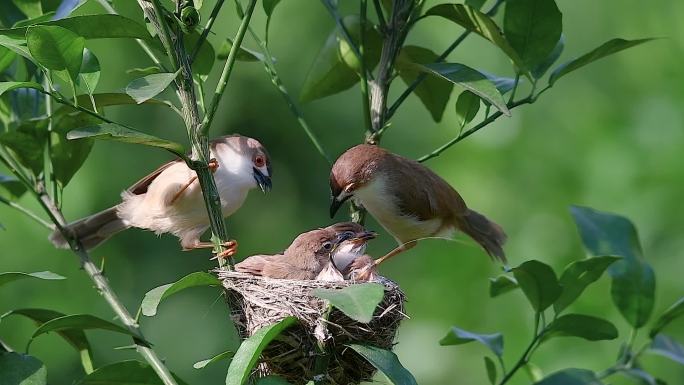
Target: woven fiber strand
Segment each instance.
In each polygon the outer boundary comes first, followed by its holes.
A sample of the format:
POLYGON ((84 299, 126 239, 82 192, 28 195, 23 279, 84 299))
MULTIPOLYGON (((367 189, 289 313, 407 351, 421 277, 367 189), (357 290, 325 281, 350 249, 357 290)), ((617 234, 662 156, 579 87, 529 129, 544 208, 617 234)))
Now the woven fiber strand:
POLYGON ((249 337, 262 327, 276 323, 289 316, 295 316, 300 322, 286 330, 263 351, 255 376, 277 375, 296 385, 305 385, 318 374, 326 375, 326 383, 338 385, 358 384, 371 379, 376 369, 346 345, 353 343, 367 344, 391 350, 400 323, 406 316, 404 310, 405 295, 394 282, 384 279, 385 294, 370 323, 364 324, 351 319, 335 308, 330 313, 327 321, 323 318, 328 303, 312 294, 314 289, 339 289, 355 284, 349 281, 334 282, 269 279, 226 270, 218 270, 217 274, 222 281, 227 293, 227 300, 231 310, 231 317, 242 338, 249 337), (326 373, 316 373, 317 348, 319 341, 325 345, 328 363, 326 373))

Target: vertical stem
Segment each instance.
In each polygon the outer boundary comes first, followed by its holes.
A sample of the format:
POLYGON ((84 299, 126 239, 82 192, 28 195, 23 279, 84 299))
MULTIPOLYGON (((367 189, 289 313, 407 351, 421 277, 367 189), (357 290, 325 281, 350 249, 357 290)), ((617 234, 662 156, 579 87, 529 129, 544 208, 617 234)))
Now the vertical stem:
POLYGON ((192 52, 190 62, 193 63, 199 53, 201 47, 205 42, 208 35, 217 17, 219 12, 222 7, 225 0, 217 0, 213 8, 206 25, 195 46, 192 52))
MULTIPOLYGON (((52 99, 49 95, 45 95, 45 99, 46 113, 48 121, 47 136, 47 140, 45 152, 45 164, 44 175, 47 171, 49 184, 51 188, 53 198, 57 207, 60 207, 57 181, 54 172, 54 168, 52 162, 52 158, 51 154, 52 150, 52 137, 53 125, 52 110, 53 108, 52 103, 52 99)), ((43 86, 45 89, 49 89, 50 85, 47 78, 48 74, 46 72, 43 82, 43 86)), ((74 99, 76 99, 76 95, 74 93, 74 99)))
POLYGON ((373 129, 371 119, 370 103, 369 96, 367 72, 365 58, 365 33, 367 25, 367 0, 360 0, 360 27, 359 50, 361 56, 360 63, 360 74, 361 91, 363 111, 364 119, 366 127, 366 131, 369 133, 373 129))

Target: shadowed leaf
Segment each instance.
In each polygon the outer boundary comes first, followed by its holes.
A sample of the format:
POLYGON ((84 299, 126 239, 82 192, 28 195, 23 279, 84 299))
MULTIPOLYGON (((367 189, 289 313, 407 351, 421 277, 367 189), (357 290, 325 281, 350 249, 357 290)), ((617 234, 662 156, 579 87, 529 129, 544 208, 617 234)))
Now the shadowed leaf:
MULTIPOLYGON (((146 28, 134 20, 119 15, 103 14, 76 16, 42 23, 37 25, 44 26, 57 26, 67 29, 80 36, 86 39, 117 38, 152 39, 146 28)), ((9 29, 0 29, 0 35, 4 35, 13 38, 22 38, 26 35, 27 27, 21 27, 9 29)))
POLYGON ((485 367, 488 379, 491 385, 496 385, 497 374, 495 362, 488 356, 485 356, 484 359, 485 367))
POLYGON ((74 84, 77 82, 83 60, 83 53, 85 46, 85 39, 69 30, 58 26, 32 26, 28 28, 26 35, 27 46, 31 54, 39 64, 50 70, 65 72, 74 84))
POLYGON ((145 76, 131 81, 126 87, 126 93, 134 99, 140 104, 154 97, 166 89, 177 76, 177 73, 159 73, 145 76))
POLYGON ((457 99, 456 106, 455 105, 458 122, 460 127, 463 127, 472 121, 476 116, 479 110, 480 106, 480 98, 475 94, 470 91, 465 90, 461 93, 457 99))
POLYGON ((569 369, 564 369, 551 374, 542 380, 534 384, 536 385, 601 385, 603 384, 597 377, 595 373, 589 370, 571 368, 569 369))
POLYGON ((507 40, 520 57, 528 69, 534 68, 546 59, 556 46, 562 32, 562 15, 554 0, 507 0, 504 17, 504 32, 507 40))
POLYGON ((490 283, 489 291, 490 297, 493 298, 506 293, 515 289, 519 287, 518 283, 514 278, 507 275, 501 275, 497 277, 489 279, 490 283))
MULTIPOLYGON (((152 367, 145 363, 134 360, 127 360, 104 366, 99 368, 76 383, 76 385, 164 385, 164 383, 159 377, 152 367)), ((176 376, 172 374, 178 385, 186 385, 186 383, 176 376)))
POLYGON ((519 266, 512 269, 514 275, 519 285, 535 310, 540 312, 546 309, 560 296, 562 289, 552 268, 542 262, 534 260, 530 260, 525 262, 519 266))
POLYGON ((348 346, 353 349, 386 376, 392 385, 417 385, 416 381, 412 374, 405 368, 403 367, 395 353, 384 349, 368 345, 352 344, 348 346))
POLYGON ((67 135, 67 139, 74 140, 74 139, 89 138, 118 141, 128 143, 139 144, 166 149, 180 157, 185 159, 185 151, 182 145, 177 143, 162 139, 112 123, 105 123, 76 129, 71 131, 67 135))
POLYGON ((661 331, 674 320, 684 315, 684 297, 682 297, 671 306, 660 316, 651 329, 649 334, 652 338, 661 331))
MULTIPOLYGON (((258 61, 264 61, 265 57, 259 52, 242 47, 240 47, 236 54, 236 60, 243 61, 253 62, 258 61)), ((226 60, 233 45, 232 39, 226 38, 219 49, 217 53, 217 58, 221 60, 226 60)))
POLYGON ((473 341, 481 343, 487 347, 498 356, 502 356, 504 346, 502 333, 486 334, 477 334, 460 329, 456 327, 452 327, 447 335, 440 340, 440 345, 445 346, 466 344, 473 341))
POLYGON ((58 280, 62 280, 67 278, 49 271, 44 271, 42 272, 27 273, 19 272, 10 272, 0 273, 0 286, 17 280, 26 279, 58 280))
POLYGON ((653 340, 649 348, 649 352, 655 354, 663 356, 683 365, 684 365, 684 347, 672 338, 668 336, 661 334, 657 334, 653 340))
POLYGON ((47 370, 43 363, 34 357, 22 354, 11 352, 2 352, 0 355, 0 383, 3 385, 43 385, 47 384, 47 370))
POLYGON ((93 329, 106 330, 122 334, 131 336, 144 342, 137 334, 121 326, 94 316, 86 314, 77 314, 75 315, 69 315, 53 319, 42 324, 33 334, 31 338, 32 340, 43 334, 50 332, 55 332, 67 330, 86 330, 93 329))
POLYGON ((600 257, 589 258, 584 260, 576 261, 566 267, 559 281, 560 285, 563 287, 563 291, 554 304, 555 313, 559 313, 576 300, 586 288, 592 283, 598 280, 609 266, 620 259, 620 257, 608 256, 598 256, 600 257))
POLYGON ((579 337, 590 341, 609 340, 617 338, 618 332, 614 325, 608 321, 592 316, 577 314, 567 314, 556 319, 548 326, 544 336, 544 340, 554 337, 562 336, 579 337))
POLYGON ((3 175, 0 174, 0 189, 5 190, 9 196, 13 199, 17 199, 21 197, 27 190, 25 185, 20 181, 16 178, 3 175))
POLYGON ((564 49, 565 43, 565 39, 562 33, 556 45, 548 56, 534 67, 531 72, 533 76, 537 79, 541 78, 558 59, 562 53, 564 49))

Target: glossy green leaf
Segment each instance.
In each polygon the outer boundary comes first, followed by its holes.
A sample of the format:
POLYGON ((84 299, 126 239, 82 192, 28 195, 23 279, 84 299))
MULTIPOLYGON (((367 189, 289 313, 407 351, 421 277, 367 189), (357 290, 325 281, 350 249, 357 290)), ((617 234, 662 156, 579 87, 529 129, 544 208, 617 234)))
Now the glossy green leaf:
POLYGON ((609 266, 620 259, 620 257, 608 256, 600 256, 576 261, 566 267, 559 281, 561 286, 563 287, 563 291, 554 304, 555 313, 560 313, 578 298, 586 288, 592 283, 598 280, 609 266))
MULTIPOLYGON (((241 61, 253 62, 258 61, 264 61, 265 59, 264 55, 256 51, 252 50, 242 47, 240 47, 236 54, 236 60, 241 61)), ((233 45, 232 39, 226 38, 219 49, 217 53, 217 58, 220 60, 226 60, 233 45)))
POLYGON ((158 306, 163 300, 176 293, 188 288, 206 286, 221 286, 221 281, 215 276, 211 274, 203 272, 194 272, 184 277, 173 283, 160 286, 147 292, 145 295, 141 305, 142 314, 146 316, 152 316, 156 315, 158 306))
POLYGON ((116 141, 135 144, 139 144, 166 149, 171 152, 182 158, 185 158, 185 149, 180 144, 159 138, 115 124, 108 123, 75 129, 67 133, 67 139, 71 140, 85 138, 89 138, 116 141))
POLYGON ((563 315, 556 319, 548 326, 544 335, 544 339, 548 339, 553 337, 566 336, 583 338, 590 341, 611 340, 618 337, 618 331, 612 323, 603 319, 591 316, 578 314, 563 315))
MULTIPOLYGON (((441 121, 445 108, 448 103, 451 92, 453 88, 453 84, 434 77, 426 77, 413 91, 430 113, 433 119, 437 122, 441 121)), ((436 63, 439 56, 428 49, 416 46, 407 45, 402 48, 396 60, 395 65, 402 80, 408 85, 412 84, 422 72, 418 65, 436 63)))
POLYGON ((568 369, 564 369, 553 373, 534 385, 601 385, 603 384, 597 377, 595 373, 589 370, 570 368, 568 369))
MULTIPOLYGON (((164 385, 164 382, 161 380, 152 367, 145 363, 134 360, 128 360, 107 365, 99 368, 76 383, 76 385, 164 385)), ((176 376, 172 374, 178 385, 186 385, 186 383, 176 376)))
POLYGON ((649 334, 652 338, 661 331, 674 320, 677 318, 684 316, 684 297, 682 297, 666 310, 657 320, 651 329, 649 334))
MULTIPOLYGON (((95 14, 91 15, 76 16, 47 22, 38 24, 42 26, 56 26, 64 28, 86 39, 117 38, 129 38, 147 40, 152 38, 144 26, 133 20, 120 15, 108 14, 95 14)), ((20 27, 9 29, 0 29, 0 35, 3 35, 14 38, 22 38, 26 35, 27 27, 20 27)))
POLYGON ((225 351, 209 359, 202 360, 197 362, 193 364, 193 368, 197 369, 201 369, 209 365, 222 360, 231 358, 236 354, 232 351, 225 351))
POLYGON ((262 352, 274 338, 276 338, 282 331, 295 324, 298 320, 294 317, 288 317, 275 324, 263 327, 257 331, 251 336, 242 342, 234 356, 228 371, 226 378, 226 385, 243 385, 247 380, 253 368, 256 364, 262 352))
POLYGON ((164 91, 174 80, 178 74, 176 73, 159 73, 145 76, 131 81, 126 87, 126 93, 134 99, 140 104, 164 91))
POLYGON ((489 279, 490 283, 489 290, 490 297, 493 298, 506 293, 515 289, 519 287, 518 283, 514 278, 507 275, 501 275, 497 277, 489 279))
POLYGON ((25 185, 20 181, 18 179, 0 174, 0 191, 5 191, 5 194, 0 194, 0 198, 3 196, 7 198, 17 199, 21 197, 27 190, 25 185))
POLYGON ((0 287, 6 284, 17 280, 26 279, 58 280, 67 279, 62 276, 49 271, 43 271, 41 272, 28 273, 18 272, 8 272, 0 273, 0 287))
POLYGON ((534 309, 538 312, 542 312, 554 303, 554 302, 560 295, 562 291, 555 274, 551 267, 537 260, 531 260, 523 263, 519 266, 512 269, 515 278, 534 309))
POLYGON ((616 305, 625 319, 634 327, 639 328, 645 325, 653 311, 654 303, 656 280, 654 272, 651 266, 643 260, 622 260, 614 264, 609 270, 613 280, 611 288, 611 294, 613 301, 616 305))
POLYGON ((27 355, 11 352, 0 353, 0 383, 3 385, 47 385, 47 370, 43 363, 36 358, 27 355))
POLYGON ((353 349, 386 376, 390 383, 394 385, 418 385, 412 374, 405 368, 401 364, 397 356, 391 351, 368 345, 352 344, 348 346, 353 349))
POLYGON ((27 47, 24 35, 16 36, 7 36, 0 34, 0 46, 4 47, 10 50, 16 54, 18 54, 31 61, 33 60, 27 47))
POLYGON ((494 362, 489 356, 485 356, 484 359, 485 368, 487 375, 487 377, 491 385, 496 385, 497 373, 497 371, 496 366, 494 362))
POLYGON ((275 8, 280 2, 280 0, 263 0, 262 4, 265 14, 270 18, 275 8))
MULTIPOLYGON (((508 77, 503 77, 492 74, 482 71, 480 72, 488 78, 494 85, 499 92, 504 95, 512 90, 515 86, 515 79, 508 77)), ((519 82, 523 82, 525 79, 519 79, 519 82)), ((484 103, 491 104, 485 100, 484 103)))
MULTIPOLYGON (((347 42, 336 28, 329 36, 324 45, 318 53, 308 73, 301 91, 300 99, 304 102, 310 101, 338 93, 354 86, 359 80, 360 62, 347 42)), ((373 69, 379 61, 382 41, 378 33, 368 25, 364 35, 365 39, 365 45, 364 49, 366 60, 366 66, 368 70, 373 69)), ((357 15, 349 15, 343 18, 343 22, 354 42, 358 42, 360 34, 360 22, 357 15)))
POLYGON ((384 297, 384 287, 376 283, 365 283, 348 286, 342 289, 317 289, 313 291, 314 295, 330 302, 333 306, 341 311, 349 317, 363 323, 367 323, 371 321, 375 310, 384 297))
POLYGON ((54 19, 56 12, 52 11, 35 17, 34 18, 26 19, 18 21, 12 25, 12 28, 27 27, 33 25, 45 23, 50 21, 54 19))
POLYGON ((439 343, 443 346, 458 345, 465 344, 471 342, 477 342, 482 344, 489 348, 494 353, 498 356, 502 356, 504 345, 502 333, 486 334, 477 334, 460 329, 456 327, 452 327, 446 336, 441 339, 439 343))
POLYGON ((655 39, 650 38, 633 40, 626 40, 617 38, 609 41, 588 53, 584 55, 560 65, 551 73, 549 80, 549 85, 553 85, 557 80, 566 75, 593 62, 610 55, 655 39))
POLYGON ((67 139, 68 132, 75 128, 88 126, 99 123, 99 119, 84 113, 77 113, 75 114, 66 114, 54 118, 53 129, 51 133, 51 152, 52 162, 54 169, 53 171, 56 178, 62 186, 66 186, 77 171, 81 168, 91 151, 94 141, 89 139, 73 141, 67 139))
POLYGON ((531 72, 534 78, 538 79, 542 77, 549 69, 558 59, 562 53, 564 49, 565 43, 565 39, 562 33, 561 36, 557 42, 555 47, 547 57, 532 68, 531 72))
MULTIPOLYGON (((79 352, 81 359, 82 365, 86 373, 91 373, 93 370, 93 360, 91 347, 83 330, 72 329, 62 330, 57 332, 62 338, 79 352)), ((16 309, 3 314, 0 319, 13 315, 21 315, 34 321, 39 326, 53 319, 67 316, 64 314, 56 311, 45 309, 35 309, 28 308, 24 309, 16 309)))
POLYGON ((11 0, 17 8, 29 18, 33 18, 41 16, 43 12, 42 7, 41 0, 11 0))
MULTIPOLYGON (((209 40, 205 40, 192 64, 193 73, 206 76, 210 73, 216 60, 216 53, 213 46, 209 40)), ((193 51, 200 37, 200 33, 194 30, 192 33, 184 35, 184 43, 187 50, 192 46, 193 51)))
POLYGON ((284 379, 280 377, 272 375, 271 375, 261 378, 260 377, 256 383, 256 385, 289 385, 291 384, 284 379))
POLYGON ((479 110, 480 106, 480 97, 470 91, 466 90, 461 93, 457 99, 456 106, 457 121, 460 127, 463 127, 473 120, 476 116, 479 110))
POLYGON ((32 340, 43 334, 50 332, 57 332, 67 330, 86 330, 93 329, 106 330, 122 334, 131 336, 142 341, 138 335, 121 326, 94 316, 86 314, 77 314, 75 315, 69 315, 53 319, 42 324, 33 334, 31 338, 32 340))
POLYGON ((58 71, 65 71, 74 83, 76 83, 80 70, 83 59, 83 53, 85 46, 85 39, 70 31, 64 28, 56 26, 33 26, 28 29, 26 36, 27 45, 30 52, 37 62, 49 70, 58 71))
POLYGON ((152 74, 160 73, 161 69, 157 66, 148 66, 150 67, 140 68, 134 68, 126 70, 127 74, 136 76, 141 77, 152 74))
POLYGON ((509 110, 503 97, 492 82, 484 75, 476 70, 462 64, 456 63, 434 63, 426 65, 420 67, 423 71, 456 84, 472 92, 493 105, 507 116, 511 115, 509 110))
POLYGON ((94 92, 99 82, 101 69, 100 64, 96 56, 91 51, 86 48, 83 53, 83 57, 80 70, 79 76, 76 84, 80 86, 85 90, 92 95, 94 92))
POLYGON ((532 69, 544 61, 554 49, 561 36, 562 30, 562 15, 554 0, 507 0, 504 18, 504 32, 507 40, 523 61, 525 68, 532 69))
POLYGON ((509 57, 518 68, 525 70, 525 64, 522 59, 514 49, 510 45, 495 22, 487 15, 476 9, 464 4, 439 4, 428 10, 425 14, 427 16, 441 16, 458 24, 465 29, 471 32, 478 34, 498 47, 509 57))
POLYGON ((33 82, 0 82, 0 96, 6 92, 17 89, 24 88, 30 88, 39 90, 43 90, 43 88, 40 84, 33 82))
POLYGON ((663 356, 683 365, 684 365, 684 347, 672 338, 663 334, 659 334, 654 337, 652 342, 649 348, 649 353, 651 353, 663 356))
POLYGON ((16 53, 9 49, 2 46, 0 46, 0 74, 8 68, 16 58, 16 53))

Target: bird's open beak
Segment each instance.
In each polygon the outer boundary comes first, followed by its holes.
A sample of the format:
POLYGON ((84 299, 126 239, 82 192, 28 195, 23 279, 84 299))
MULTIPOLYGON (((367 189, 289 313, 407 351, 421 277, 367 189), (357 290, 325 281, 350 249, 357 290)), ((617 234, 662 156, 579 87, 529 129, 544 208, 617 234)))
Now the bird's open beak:
POLYGON ((339 209, 342 204, 352 196, 350 195, 345 195, 341 200, 337 200, 340 198, 333 196, 332 199, 330 206, 330 218, 333 218, 336 213, 339 209))
POLYGON ((259 169, 255 168, 253 168, 253 176, 259 187, 263 192, 267 192, 271 190, 272 186, 271 178, 270 177, 263 174, 259 169))
POLYGON ((340 233, 336 236, 335 243, 336 247, 340 245, 343 242, 351 239, 355 237, 356 235, 354 232, 350 231, 345 231, 341 233, 340 233))
POLYGON ((366 242, 370 240, 375 238, 377 235, 377 233, 373 231, 365 231, 354 235, 356 236, 352 237, 354 238, 351 238, 353 242, 358 243, 366 242))

